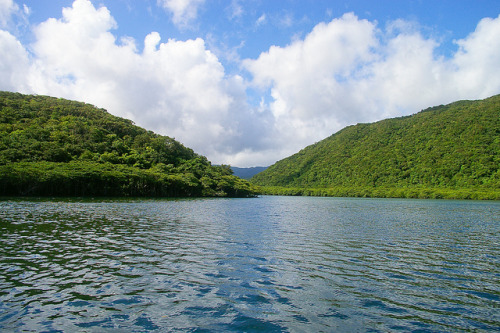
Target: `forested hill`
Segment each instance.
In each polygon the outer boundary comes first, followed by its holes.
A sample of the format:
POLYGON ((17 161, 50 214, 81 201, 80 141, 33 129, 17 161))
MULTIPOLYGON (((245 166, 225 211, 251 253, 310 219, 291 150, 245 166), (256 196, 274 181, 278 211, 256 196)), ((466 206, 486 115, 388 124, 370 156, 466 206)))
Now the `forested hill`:
POLYGON ((500 199, 500 94, 487 99, 478 101, 462 101, 430 108, 410 116, 385 120, 369 124, 359 124, 347 127, 324 140, 307 147, 296 154, 282 160, 252 178, 252 182, 259 185, 287 187, 289 189, 274 189, 275 193, 326 195, 372 196, 453 197, 451 192, 456 191, 463 193, 457 197, 481 197, 500 199), (474 192, 483 193, 478 196, 474 192), (316 189, 308 191, 304 189, 316 189))
POLYGON ((24 95, 18 93, 0 92, 0 195, 46 195, 97 196, 251 196, 255 191, 248 182, 233 176, 229 166, 212 166, 209 161, 170 137, 159 135, 134 125, 132 121, 114 116, 103 110, 88 104, 45 96, 24 95))

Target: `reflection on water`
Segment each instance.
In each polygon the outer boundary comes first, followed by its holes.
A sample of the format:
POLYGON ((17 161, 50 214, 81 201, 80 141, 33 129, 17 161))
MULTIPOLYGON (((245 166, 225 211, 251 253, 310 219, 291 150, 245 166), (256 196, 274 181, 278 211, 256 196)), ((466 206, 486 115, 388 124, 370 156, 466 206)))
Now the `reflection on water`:
POLYGON ((274 197, 249 199, 151 200, 86 201, 64 200, 0 201, 0 331, 83 331, 87 332, 126 331, 193 331, 197 329, 212 331, 432 331, 500 330, 500 219, 500 202, 274 197))

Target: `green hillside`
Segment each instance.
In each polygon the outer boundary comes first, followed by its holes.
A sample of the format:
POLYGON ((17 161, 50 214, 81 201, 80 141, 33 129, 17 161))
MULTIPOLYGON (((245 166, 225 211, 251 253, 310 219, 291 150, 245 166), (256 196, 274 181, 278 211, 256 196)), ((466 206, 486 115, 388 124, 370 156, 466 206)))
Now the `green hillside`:
POLYGON ((267 193, 362 196, 401 197, 443 197, 500 199, 500 94, 487 99, 478 101, 460 101, 448 105, 429 108, 411 116, 384 120, 375 123, 350 126, 317 143, 307 147, 299 152, 274 164, 251 179, 252 183, 273 188, 267 188, 267 193))
POLYGON ((132 121, 113 116, 105 111, 88 104, 45 96, 22 95, 18 93, 0 92, 0 195, 126 196, 252 196, 255 190, 248 182, 233 176, 229 166, 212 166, 209 161, 170 137, 159 135, 134 125, 132 121))

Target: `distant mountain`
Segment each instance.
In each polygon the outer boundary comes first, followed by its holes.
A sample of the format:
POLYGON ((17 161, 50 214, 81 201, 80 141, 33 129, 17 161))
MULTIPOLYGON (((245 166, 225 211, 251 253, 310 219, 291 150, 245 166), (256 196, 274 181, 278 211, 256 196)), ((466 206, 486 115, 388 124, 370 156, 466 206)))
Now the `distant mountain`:
POLYGON ((45 96, 23 95, 18 93, 0 92, 0 196, 11 195, 116 196, 253 196, 256 189, 248 182, 234 176, 228 166, 212 166, 206 157, 199 155, 170 137, 159 135, 135 125, 129 120, 113 116, 104 110, 88 104, 45 96))
POLYGON ((267 167, 253 167, 245 168, 235 167, 231 166, 234 175, 243 179, 249 179, 253 177, 255 175, 267 169, 267 167))
POLYGON ((296 191, 283 190, 282 193, 305 194, 304 189, 333 189, 312 191, 313 195, 396 196, 447 197, 445 190, 469 189, 468 194, 477 191, 490 193, 486 197, 500 199, 500 94, 484 100, 474 101, 462 101, 430 108, 411 116, 389 119, 369 124, 359 124, 348 127, 317 143, 307 147, 295 154, 276 163, 250 180, 254 183, 263 186, 277 186, 300 189, 296 191))

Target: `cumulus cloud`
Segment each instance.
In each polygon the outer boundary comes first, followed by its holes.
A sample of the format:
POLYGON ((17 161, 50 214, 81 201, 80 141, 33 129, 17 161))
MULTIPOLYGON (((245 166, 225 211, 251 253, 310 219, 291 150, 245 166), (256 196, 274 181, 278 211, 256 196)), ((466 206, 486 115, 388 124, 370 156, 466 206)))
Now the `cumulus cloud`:
POLYGON ((173 22, 180 27, 187 27, 197 16, 198 9, 206 0, 158 0, 158 2, 161 6, 173 14, 172 18, 173 22))
POLYGON ((464 96, 467 98, 475 98, 484 97, 499 93, 500 85, 500 38, 500 15, 496 18, 485 18, 480 21, 475 31, 466 38, 457 41, 459 49, 452 61, 454 71, 453 72, 455 84, 460 96, 464 96))
POLYGON ((270 89, 272 98, 266 105, 276 120, 277 142, 282 142, 283 149, 293 147, 295 152, 307 145, 324 138, 345 126, 359 122, 366 122, 413 113, 429 106, 467 98, 484 98, 500 92, 500 41, 497 36, 500 32, 500 16, 494 19, 486 18, 481 21, 474 32, 464 39, 456 42, 459 48, 452 58, 446 59, 436 55, 436 49, 439 45, 435 40, 424 38, 416 29, 404 29, 391 26, 385 31, 378 28, 376 23, 358 19, 354 14, 350 13, 328 23, 320 23, 302 40, 298 40, 285 47, 272 47, 255 59, 246 59, 243 64, 253 77, 253 84, 260 89, 270 89))
POLYGON ((0 90, 15 91, 25 91, 29 89, 26 79, 29 73, 29 60, 28 53, 17 39, 7 31, 0 30, 0 77, 2 78, 0 81, 0 90))

